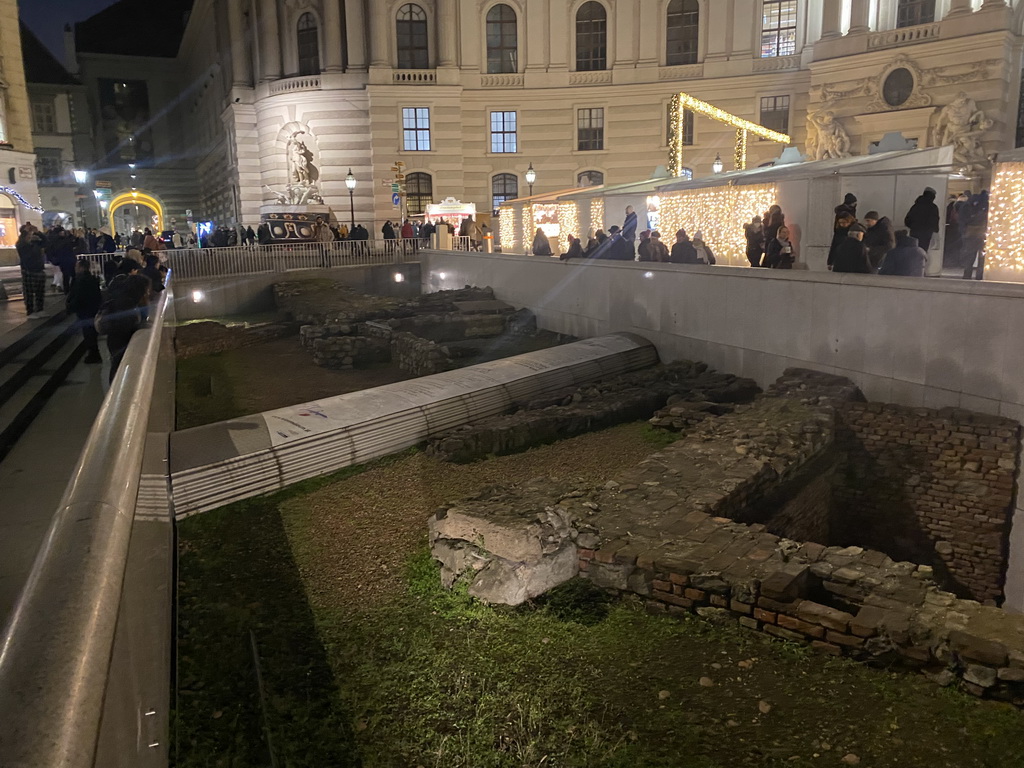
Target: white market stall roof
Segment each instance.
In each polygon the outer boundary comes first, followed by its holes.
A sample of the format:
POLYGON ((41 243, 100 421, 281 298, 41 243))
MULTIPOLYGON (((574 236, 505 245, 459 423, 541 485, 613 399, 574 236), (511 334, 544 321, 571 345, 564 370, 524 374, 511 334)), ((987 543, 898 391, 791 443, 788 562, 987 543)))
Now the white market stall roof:
MULTIPOLYGON (((567 196, 571 193, 584 191, 577 187, 573 187, 556 191, 530 196, 507 200, 501 203, 501 207, 528 203, 554 203, 560 198, 567 196)), ((605 188, 604 186, 587 187, 586 190, 601 190, 605 188)))
POLYGON ((670 177, 658 177, 636 182, 614 185, 597 186, 574 189, 571 193, 561 195, 557 201, 570 201, 600 197, 612 197, 630 194, 642 194, 646 192, 652 192, 660 186, 674 180, 670 177))
POLYGON ((806 180, 837 175, 843 176, 892 175, 896 173, 903 175, 931 175, 953 171, 953 148, 948 146, 936 148, 909 150, 828 160, 778 165, 726 172, 693 180, 670 180, 657 185, 656 190, 660 193, 701 189, 718 186, 768 184, 786 181, 806 180))

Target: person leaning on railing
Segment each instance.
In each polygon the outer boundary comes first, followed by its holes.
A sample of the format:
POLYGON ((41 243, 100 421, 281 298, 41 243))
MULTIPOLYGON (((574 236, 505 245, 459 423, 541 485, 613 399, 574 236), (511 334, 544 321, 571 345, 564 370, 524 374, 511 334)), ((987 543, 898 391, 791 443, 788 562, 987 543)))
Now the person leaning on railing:
POLYGON ((124 258, 119 273, 109 285, 107 298, 94 320, 97 333, 106 334, 106 342, 110 358, 109 382, 113 380, 119 365, 124 356, 131 338, 145 321, 152 287, 151 279, 140 272, 140 264, 124 258))

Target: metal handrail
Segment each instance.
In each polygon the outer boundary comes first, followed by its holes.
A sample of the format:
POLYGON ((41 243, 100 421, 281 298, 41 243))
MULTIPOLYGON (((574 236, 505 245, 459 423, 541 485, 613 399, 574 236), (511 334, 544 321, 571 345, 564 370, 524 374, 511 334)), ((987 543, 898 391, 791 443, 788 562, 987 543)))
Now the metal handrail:
POLYGON ((152 317, 151 326, 136 332, 102 405, 22 593, 0 637, 0 765, 9 768, 93 768, 123 587, 165 314, 174 307, 170 276, 152 317))

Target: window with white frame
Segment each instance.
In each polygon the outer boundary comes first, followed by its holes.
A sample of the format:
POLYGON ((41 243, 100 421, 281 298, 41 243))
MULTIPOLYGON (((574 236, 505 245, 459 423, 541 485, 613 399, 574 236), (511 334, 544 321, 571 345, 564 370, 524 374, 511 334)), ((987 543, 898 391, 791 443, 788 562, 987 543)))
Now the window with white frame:
POLYGON ((579 151, 592 151, 604 149, 604 108, 582 108, 578 110, 577 129, 577 147, 579 151))
POLYGON ((797 0, 763 0, 762 15, 761 58, 788 56, 796 53, 797 8, 797 0))
POLYGON ((49 100, 32 101, 32 114, 33 132, 37 134, 57 134, 55 105, 53 99, 49 100))
POLYGON ((403 131, 403 146, 405 151, 431 151, 430 121, 429 108, 423 107, 408 107, 402 109, 403 131))
POLYGON ((789 134, 790 100, 790 96, 784 95, 782 96, 769 96, 760 98, 760 124, 772 130, 785 134, 789 134))
POLYGON ((491 153, 514 153, 518 152, 517 143, 517 113, 513 111, 498 111, 490 113, 490 130, 491 136, 490 149, 491 153))
POLYGON ((896 26, 900 28, 933 23, 935 19, 935 0, 898 0, 896 26))

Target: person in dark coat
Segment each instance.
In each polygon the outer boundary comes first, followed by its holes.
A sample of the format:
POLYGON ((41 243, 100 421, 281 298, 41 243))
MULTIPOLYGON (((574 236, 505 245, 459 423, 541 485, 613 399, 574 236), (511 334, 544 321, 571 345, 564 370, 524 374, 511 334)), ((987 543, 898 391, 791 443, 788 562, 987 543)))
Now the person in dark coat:
POLYGON ((919 247, 917 240, 909 234, 907 230, 898 230, 896 234, 896 246, 886 255, 881 264, 879 271, 879 275, 896 276, 923 277, 928 257, 926 251, 919 247))
POLYGON ((762 224, 762 220, 760 216, 754 216, 753 220, 744 226, 744 233, 746 240, 746 256, 751 267, 760 267, 765 247, 764 232, 762 224))
POLYGON ((832 271, 836 273, 854 273, 869 274, 873 272, 869 259, 867 249, 862 241, 865 234, 865 228, 859 224, 853 224, 849 229, 846 240, 837 247, 832 267, 832 271))
POLYGON ((552 256, 553 254, 549 239, 542 229, 538 227, 532 245, 532 253, 536 256, 552 256))
POLYGON ((774 269, 792 269, 795 261, 794 249, 791 240, 789 228, 784 226, 778 230, 777 235, 767 246, 763 266, 774 269))
POLYGON ((876 271, 884 258, 896 245, 894 230, 888 217, 882 217, 875 211, 870 211, 865 216, 864 222, 867 230, 864 237, 863 242, 867 249, 873 271, 876 271))
POLYGON ((839 247, 848 239, 848 234, 852 226, 856 225, 856 219, 850 212, 845 211, 837 217, 834 226, 833 236, 828 255, 827 264, 829 267, 833 267, 834 260, 839 247))
POLYGON ((576 258, 583 258, 584 254, 580 239, 571 235, 569 236, 570 244, 568 250, 560 256, 560 260, 568 260, 576 258))
POLYGON ((269 244, 272 238, 271 230, 269 224, 263 221, 257 228, 257 240, 260 245, 264 245, 269 244))
POLYGON ((106 335, 106 342, 110 358, 110 366, 109 381, 112 382, 127 349, 131 338, 144 322, 144 307, 148 306, 151 284, 150 278, 135 271, 127 274, 122 273, 116 277, 109 290, 109 298, 103 307, 102 326, 99 330, 106 335))
POLYGON ((671 263, 680 264, 699 264, 697 253, 685 229, 679 229, 676 234, 676 241, 671 250, 669 259, 671 263))
POLYGON ((67 309, 75 314, 78 319, 76 326, 80 327, 86 347, 86 355, 83 362, 89 364, 102 363, 98 343, 98 333, 94 325, 94 320, 103 302, 99 278, 92 274, 90 261, 83 259, 77 262, 75 276, 66 300, 67 309))
POLYGON ((395 229, 390 221, 386 221, 382 228, 382 235, 385 240, 392 240, 397 239, 395 229))
POLYGON ((651 234, 649 251, 651 255, 651 261, 659 263, 668 263, 670 259, 669 251, 667 247, 661 240, 660 232, 654 230, 651 234))
POLYGON ((159 269, 159 258, 154 254, 148 252, 145 256, 145 266, 140 272, 150 278, 152 285, 151 293, 157 294, 165 289, 163 275, 159 269))
POLYGON ((610 246, 608 235, 602 230, 598 230, 595 234, 593 240, 589 242, 584 254, 587 258, 594 259, 598 259, 603 258, 603 254, 610 246))
POLYGON ((44 239, 41 232, 31 223, 25 223, 20 230, 20 235, 15 245, 18 255, 22 281, 23 297, 26 307, 27 318, 39 318, 43 317, 46 282, 44 239))
POLYGON ((646 230, 640 233, 640 242, 637 248, 637 261, 642 262, 649 262, 653 261, 650 251, 651 241, 650 243, 651 232, 650 230, 646 230))
POLYGON ((984 190, 976 195, 972 195, 960 213, 964 270, 963 279, 972 279, 983 280, 985 239, 987 232, 989 205, 988 191, 984 190))
POLYGON ((855 195, 848 193, 844 196, 843 203, 835 208, 835 224, 843 213, 847 213, 855 219, 857 216, 856 214, 858 201, 855 195))
POLYGON ((74 276, 76 257, 75 247, 76 243, 76 238, 58 225, 52 229, 46 239, 45 249, 48 260, 60 269, 63 283, 62 289, 65 294, 69 292, 71 282, 74 276))
POLYGON ((939 232, 940 220, 939 209, 935 202, 937 192, 932 188, 926 187, 922 195, 918 197, 906 215, 904 222, 909 231, 910 236, 918 240, 919 246, 927 252, 933 235, 939 232))
POLYGON ((779 205, 772 205, 766 213, 762 223, 765 245, 775 238, 779 228, 785 225, 785 216, 779 205))

